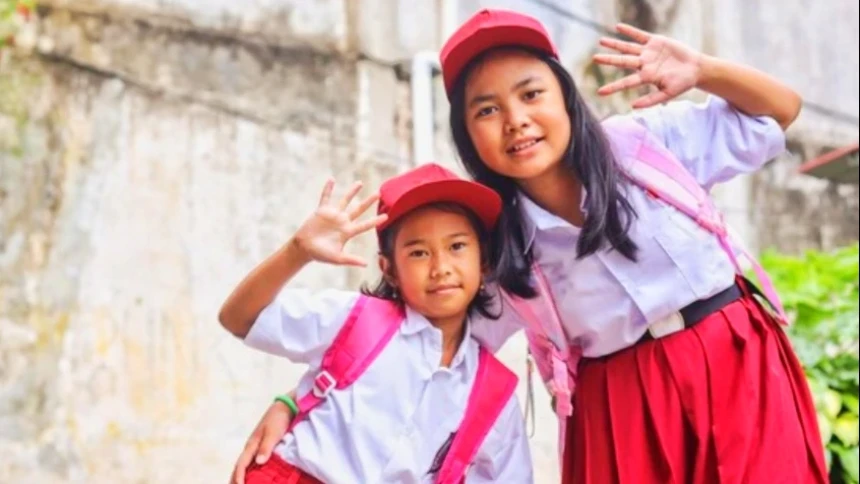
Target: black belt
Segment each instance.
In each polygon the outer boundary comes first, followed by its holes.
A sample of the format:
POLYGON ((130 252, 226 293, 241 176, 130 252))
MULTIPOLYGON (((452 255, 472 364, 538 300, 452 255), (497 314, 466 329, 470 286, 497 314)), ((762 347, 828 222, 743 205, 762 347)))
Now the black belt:
MULTIPOLYGON (((708 298, 696 301, 683 308, 679 311, 683 319, 685 328, 686 329, 690 328, 702 321, 709 315, 742 298, 744 293, 736 282, 728 288, 708 298)), ((654 339, 650 332, 646 332, 638 342, 650 341, 654 339)))

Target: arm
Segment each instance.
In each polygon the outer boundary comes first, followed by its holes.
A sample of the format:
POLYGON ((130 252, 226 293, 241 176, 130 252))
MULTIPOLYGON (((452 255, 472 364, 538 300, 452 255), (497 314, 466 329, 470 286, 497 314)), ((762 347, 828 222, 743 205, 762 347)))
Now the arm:
POLYGON ((333 181, 328 181, 324 187, 319 206, 315 212, 300 228, 290 241, 250 272, 229 296, 219 312, 219 322, 236 337, 245 338, 261 312, 271 304, 284 285, 288 282, 311 260, 344 265, 365 266, 363 259, 343 253, 344 246, 351 238, 375 227, 385 220, 385 216, 378 216, 364 222, 358 222, 357 218, 367 210, 377 199, 376 195, 370 196, 353 208, 347 207, 361 188, 361 184, 356 182, 339 203, 330 203, 333 181))
MULTIPOLYGON (((253 460, 256 464, 261 465, 267 461, 276 445, 280 442, 294 417, 288 407, 279 401, 274 401, 267 410, 249 437, 234 467, 231 479, 231 484, 244 484, 245 473, 253 460)), ((296 398, 296 388, 287 393, 294 399, 296 398)))
POLYGON ((622 54, 599 54, 594 56, 595 63, 631 69, 634 73, 600 88, 598 94, 607 95, 624 90, 649 85, 656 87, 655 91, 640 98, 633 102, 633 108, 644 108, 666 102, 694 88, 698 88, 727 100, 736 109, 750 116, 767 116, 773 118, 784 131, 796 118, 801 108, 801 98, 797 93, 780 81, 753 68, 700 53, 675 40, 663 36, 651 34, 627 25, 622 24, 617 27, 618 31, 634 41, 630 42, 609 38, 602 39, 600 44, 622 54))
POLYGON ((283 286, 297 274, 311 259, 307 252, 300 247, 298 240, 294 237, 285 245, 251 271, 232 292, 220 310, 218 318, 223 327, 239 338, 245 338, 262 310, 272 302, 283 286))
POLYGON ((705 91, 725 99, 737 109, 751 116, 768 116, 776 120, 783 130, 787 129, 797 117, 801 108, 802 98, 787 85, 760 71, 743 65, 709 56, 702 55, 700 60, 701 72, 697 87, 705 91))

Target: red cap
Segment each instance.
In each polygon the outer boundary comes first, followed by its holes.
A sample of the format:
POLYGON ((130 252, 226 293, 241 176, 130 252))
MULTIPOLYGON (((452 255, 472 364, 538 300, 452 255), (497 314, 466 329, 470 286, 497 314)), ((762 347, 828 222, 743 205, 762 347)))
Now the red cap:
POLYGON ((498 194, 493 190, 479 183, 462 179, 446 169, 434 163, 429 163, 392 178, 383 183, 380 189, 377 214, 388 214, 388 219, 376 229, 379 232, 413 210, 428 204, 440 202, 449 202, 458 204, 472 211, 481 221, 488 230, 492 229, 500 215, 502 203, 498 194))
POLYGON ((523 46, 538 49, 558 59, 558 51, 543 26, 537 19, 517 12, 497 9, 483 9, 470 18, 450 37, 441 50, 440 60, 446 93, 450 96, 455 82, 463 69, 473 58, 491 48, 505 46, 523 46))

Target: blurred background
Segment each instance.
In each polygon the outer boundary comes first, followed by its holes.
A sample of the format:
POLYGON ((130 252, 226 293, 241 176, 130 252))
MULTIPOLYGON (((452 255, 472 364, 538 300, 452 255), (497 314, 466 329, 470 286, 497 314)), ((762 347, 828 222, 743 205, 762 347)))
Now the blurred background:
MULTIPOLYGON (((591 64, 598 40, 619 19, 678 39, 706 53, 749 63, 785 80, 805 97, 804 112, 788 133, 789 152, 760 172, 719 187, 715 193, 729 220, 751 247, 763 254, 796 321, 791 333, 811 380, 835 483, 858 480, 857 360, 858 108, 860 104, 857 0, 509 0, 0 0, 0 482, 57 483, 224 483, 243 444, 275 393, 291 389, 304 368, 249 350, 222 329, 215 318, 221 302, 246 271, 284 242, 314 207, 326 176, 345 184, 360 178, 370 187, 417 163, 435 160, 461 172, 449 140, 446 100, 438 73, 438 48, 458 24, 483 7, 507 7, 541 19, 561 49, 563 60, 601 116, 627 111, 631 97, 596 98, 596 87, 624 73, 591 64)), ((544 389, 537 387, 537 416, 532 444, 538 483, 558 482, 555 424, 544 389)), ((301 274, 297 285, 355 288, 375 272, 316 265, 301 274)), ((500 352, 503 360, 524 376, 525 342, 517 337, 500 352)), ((372 258, 375 240, 367 235, 352 244, 352 251, 372 258)))

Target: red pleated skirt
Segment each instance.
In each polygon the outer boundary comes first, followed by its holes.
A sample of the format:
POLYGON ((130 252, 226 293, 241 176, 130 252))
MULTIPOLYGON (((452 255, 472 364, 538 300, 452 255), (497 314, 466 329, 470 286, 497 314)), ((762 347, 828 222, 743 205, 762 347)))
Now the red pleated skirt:
POLYGON ((276 454, 272 454, 267 462, 261 465, 253 464, 247 469, 245 480, 245 484, 323 484, 321 481, 285 461, 276 454))
POLYGON ((582 360, 573 402, 574 414, 569 418, 563 466, 563 483, 591 484, 744 483, 827 483, 825 460, 813 402, 803 371, 783 330, 752 298, 744 298, 724 307, 690 329, 653 341, 645 342, 606 357, 582 360))

